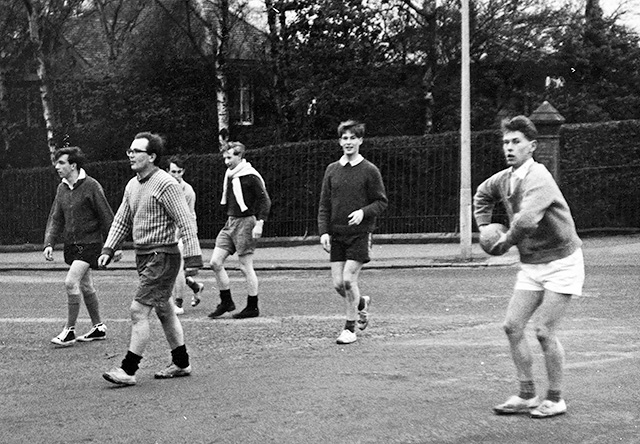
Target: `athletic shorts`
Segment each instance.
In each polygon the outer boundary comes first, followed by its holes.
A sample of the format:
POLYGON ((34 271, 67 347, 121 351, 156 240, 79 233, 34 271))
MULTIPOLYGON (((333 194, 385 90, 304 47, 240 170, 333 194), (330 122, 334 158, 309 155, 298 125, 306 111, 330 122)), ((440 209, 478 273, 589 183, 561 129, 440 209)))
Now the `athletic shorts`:
POLYGON ((101 243, 78 244, 64 244, 64 260, 66 264, 71 265, 75 260, 79 260, 88 263, 91 269, 99 269, 97 260, 101 253, 102 245, 101 243))
POLYGON ((348 260, 356 261, 364 264, 370 262, 370 255, 372 244, 372 233, 359 233, 355 234, 337 234, 331 236, 330 262, 344 262, 348 260))
POLYGON ((239 256, 254 253, 257 246, 257 239, 253 238, 252 231, 256 224, 256 216, 239 217, 229 216, 228 220, 223 228, 219 233, 216 239, 215 246, 228 252, 232 255, 237 252, 239 256))
POLYGON ((582 289, 585 279, 584 262, 582 250, 578 249, 574 253, 567 257, 546 263, 536 264, 521 264, 514 289, 520 290, 539 291, 547 290, 562 294, 569 294, 579 296, 582 294, 582 289))
POLYGON ((161 252, 146 254, 136 254, 136 264, 139 277, 139 283, 135 298, 136 301, 144 305, 156 307, 160 307, 168 303, 181 265, 181 255, 161 252))

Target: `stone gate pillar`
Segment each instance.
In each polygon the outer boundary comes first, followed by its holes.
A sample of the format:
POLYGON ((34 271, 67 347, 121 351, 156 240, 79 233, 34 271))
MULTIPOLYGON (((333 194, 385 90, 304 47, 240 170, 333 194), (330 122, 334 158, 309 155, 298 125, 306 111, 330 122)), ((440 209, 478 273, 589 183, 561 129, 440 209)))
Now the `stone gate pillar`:
POLYGON ((565 119, 546 99, 529 117, 531 121, 535 124, 539 134, 536 150, 534 154, 535 159, 546 166, 553 176, 557 183, 560 183, 559 154, 560 156, 560 129, 565 119))

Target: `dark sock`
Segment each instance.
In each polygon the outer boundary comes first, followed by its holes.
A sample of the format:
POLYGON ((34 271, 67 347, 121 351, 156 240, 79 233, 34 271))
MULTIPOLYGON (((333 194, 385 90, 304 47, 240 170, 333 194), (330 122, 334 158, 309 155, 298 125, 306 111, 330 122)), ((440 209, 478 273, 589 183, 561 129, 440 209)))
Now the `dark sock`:
POLYGON ((125 357, 122 362, 121 367, 128 375, 134 375, 139 368, 139 364, 142 358, 142 357, 130 351, 128 351, 125 357))
POLYGON ((186 345, 182 345, 178 347, 171 351, 172 358, 172 362, 177 366, 181 368, 185 368, 189 366, 189 356, 187 352, 186 345))
POLYGON ((248 294, 247 301, 247 308, 253 309, 257 309, 258 307, 258 295, 253 296, 249 295, 248 294))
POLYGON ((186 281, 186 285, 195 293, 197 293, 199 291, 199 287, 197 282, 192 278, 191 277, 187 277, 185 281, 186 281))
POLYGON ((561 391, 559 390, 548 390, 546 398, 547 399, 553 402, 559 402, 561 399, 561 391))
POLYGON ((358 311, 360 311, 364 309, 365 307, 365 301, 363 297, 360 297, 358 307, 358 311))
POLYGON ((220 290, 220 296, 221 302, 225 305, 229 305, 233 304, 230 288, 226 290, 220 290))
POLYGON ((347 320, 345 324, 345 329, 351 331, 351 332, 355 332, 355 327, 356 321, 351 321, 347 320))
POLYGON ((535 386, 534 381, 520 381, 520 392, 518 396, 523 399, 530 399, 534 397, 535 397, 535 386))

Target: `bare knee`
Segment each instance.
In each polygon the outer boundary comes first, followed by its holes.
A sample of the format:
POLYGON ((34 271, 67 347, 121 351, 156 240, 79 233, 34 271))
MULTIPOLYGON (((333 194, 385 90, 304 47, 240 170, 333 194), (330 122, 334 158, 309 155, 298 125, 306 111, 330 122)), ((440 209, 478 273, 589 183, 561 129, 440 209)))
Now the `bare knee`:
POLYGON ((223 270, 223 264, 224 262, 222 260, 212 259, 210 263, 210 266, 213 271, 217 273, 223 270))
POLYGON ((80 293, 80 285, 79 281, 67 277, 64 283, 66 291, 69 294, 75 294, 80 293))
POLYGON ((506 334, 510 338, 517 338, 523 336, 524 332, 524 326, 518 323, 508 320, 503 323, 503 328, 506 334))
POLYGON ((553 331, 547 326, 543 325, 537 325, 535 328, 536 337, 541 346, 543 350, 547 349, 549 345, 553 335, 553 331))

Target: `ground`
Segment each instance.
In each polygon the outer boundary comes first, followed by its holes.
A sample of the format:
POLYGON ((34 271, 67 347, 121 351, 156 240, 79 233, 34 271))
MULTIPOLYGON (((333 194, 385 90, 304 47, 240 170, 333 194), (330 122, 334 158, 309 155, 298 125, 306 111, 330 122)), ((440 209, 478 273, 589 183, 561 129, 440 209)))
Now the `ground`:
MULTIPOLYGON (((56 349, 49 341, 64 325, 66 299, 62 287, 64 271, 0 271, 0 301, 5 312, 0 318, 0 349, 2 356, 0 375, 2 442, 11 443, 451 443, 640 443, 640 417, 634 395, 639 392, 640 339, 637 265, 594 258, 588 267, 584 296, 574 300, 560 336, 567 353, 565 397, 569 410, 565 416, 536 421, 525 416, 496 417, 490 408, 517 391, 515 373, 501 325, 517 268, 510 266, 500 267, 364 270, 362 277, 362 290, 373 297, 371 325, 354 344, 341 346, 334 342, 344 322, 339 297, 332 291, 328 270, 261 271, 261 318, 242 320, 206 318, 217 302, 210 270, 200 276, 207 286, 204 303, 181 316, 193 367, 193 376, 174 380, 153 380, 153 373, 171 362, 169 351, 157 319, 152 326, 152 341, 141 364, 136 387, 119 388, 105 381, 100 373, 119 364, 127 349, 129 333, 128 308, 136 282, 135 271, 104 271, 94 274, 108 330, 108 340, 97 343, 79 343, 67 349, 56 349)), ((536 381, 540 394, 546 389, 542 358, 531 329, 527 332, 536 352, 536 381)), ((244 305, 244 286, 239 274, 234 271, 231 279, 238 310, 244 305)), ((81 334, 90 326, 84 307, 78 327, 81 334)))

